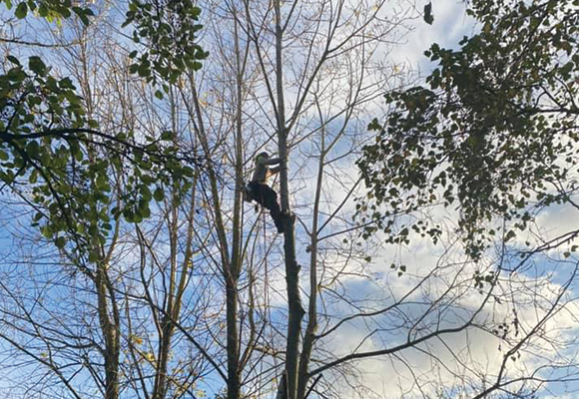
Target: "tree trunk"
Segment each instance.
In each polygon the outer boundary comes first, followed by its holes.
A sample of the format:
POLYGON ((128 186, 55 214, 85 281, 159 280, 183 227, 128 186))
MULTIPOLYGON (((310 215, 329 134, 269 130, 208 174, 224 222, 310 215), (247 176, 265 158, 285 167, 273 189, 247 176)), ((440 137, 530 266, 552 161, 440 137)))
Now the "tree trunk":
POLYGON ((109 307, 107 298, 108 288, 108 279, 106 269, 106 265, 102 262, 97 263, 96 283, 98 302, 98 309, 99 321, 105 344, 104 352, 105 382, 105 399, 119 399, 119 393, 118 370, 119 366, 119 338, 117 326, 114 324, 109 315, 109 307))
POLYGON ((297 263, 294 226, 295 222, 294 218, 288 217, 291 213, 289 197, 288 166, 288 149, 283 86, 283 67, 282 46, 283 31, 281 25, 281 17, 280 0, 275 0, 274 4, 276 24, 276 75, 277 109, 278 152, 281 159, 280 178, 280 190, 282 213, 287 216, 283 218, 284 228, 284 249, 286 278, 288 298, 289 318, 287 333, 285 374, 287 387, 286 391, 287 399, 296 399, 298 386, 298 366, 301 324, 304 312, 301 302, 299 290, 299 273, 300 267, 297 263))
POLYGON ((324 128, 322 129, 321 144, 321 153, 318 168, 317 184, 314 202, 313 219, 311 231, 310 258, 310 292, 308 310, 308 324, 306 329, 302 351, 300 358, 299 368, 298 399, 304 399, 307 394, 307 386, 309 379, 308 372, 308 368, 315 339, 315 334, 317 327, 317 306, 318 284, 317 274, 318 232, 318 220, 320 203, 322 192, 322 184, 324 173, 324 165, 326 152, 324 128))

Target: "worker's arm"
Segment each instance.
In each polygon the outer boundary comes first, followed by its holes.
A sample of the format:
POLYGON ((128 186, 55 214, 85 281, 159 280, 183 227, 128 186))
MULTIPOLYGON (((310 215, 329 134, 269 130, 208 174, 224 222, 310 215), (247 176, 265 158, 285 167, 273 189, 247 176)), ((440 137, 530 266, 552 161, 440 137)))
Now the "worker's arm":
POLYGON ((275 165, 281 162, 281 158, 274 158, 258 157, 257 159, 255 173, 254 171, 253 179, 254 181, 265 182, 272 175, 279 173, 280 167, 269 168, 269 165, 275 165))
POLYGON ((276 165, 281 162, 281 158, 273 158, 259 157, 257 160, 257 162, 262 164, 265 165, 276 165))
MULTIPOLYGON (((263 158, 260 160, 263 165, 276 165, 280 164, 281 160, 280 158, 271 158, 265 159, 263 158)), ((280 166, 276 166, 278 167, 269 168, 267 173, 268 177, 275 174, 279 173, 280 169, 280 166)))
POLYGON ((259 162, 265 165, 275 165, 280 163, 281 162, 281 158, 266 158, 260 157, 259 162))

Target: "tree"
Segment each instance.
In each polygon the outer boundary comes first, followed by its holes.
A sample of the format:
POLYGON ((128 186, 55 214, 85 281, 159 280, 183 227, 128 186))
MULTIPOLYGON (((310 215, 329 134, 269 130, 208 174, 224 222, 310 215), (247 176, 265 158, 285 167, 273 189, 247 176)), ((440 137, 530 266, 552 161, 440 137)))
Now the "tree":
MULTIPOLYGON (((569 256, 577 249, 575 225, 548 235, 543 229, 542 215, 560 205, 569 213, 576 209, 577 87, 578 56, 576 43, 578 14, 573 1, 471 1, 467 12, 480 23, 480 32, 461 41, 459 50, 444 49, 435 44, 424 54, 437 64, 426 80, 427 85, 389 93, 386 98, 392 108, 383 124, 376 120, 369 126, 377 133, 376 142, 367 146, 359 163, 369 193, 359 204, 360 214, 373 222, 367 229, 367 234, 383 233, 389 243, 409 243, 419 237, 430 237, 435 243, 445 236, 443 220, 433 209, 443 207, 457 222, 455 228, 465 246, 465 253, 477 265, 473 282, 490 299, 514 276, 529 278, 546 277, 545 283, 558 285, 562 291, 575 282, 575 258, 569 256), (560 259, 551 261, 561 265, 570 264, 563 282, 555 280, 546 251, 560 251, 560 259), (483 273, 484 265, 490 261, 492 266, 483 273), (538 261, 538 270, 531 271, 538 261)), ((529 344, 554 314, 573 305, 573 301, 561 296, 540 312, 545 318, 527 320, 526 333, 512 341, 502 363, 483 379, 484 383, 472 390, 472 397, 488 397, 495 389, 517 394, 521 381, 528 383, 532 393, 548 382, 564 382, 569 374, 563 375, 546 365, 534 365, 517 376, 508 373, 508 357, 523 348, 532 353, 529 344)), ((569 341, 557 341, 552 356, 562 363, 568 373, 574 374, 574 363, 563 351, 569 341)), ((521 298, 513 297, 512 307, 523 307, 521 298)), ((516 329, 521 328, 523 320, 515 315, 513 322, 516 329)), ((538 344, 534 350, 542 352, 538 344)))
MULTIPOLYGON (((312 354, 317 352, 322 337, 316 336, 322 286, 338 280, 344 273, 321 258, 322 253, 329 257, 334 245, 341 259, 365 257, 348 243, 341 248, 339 243, 349 234, 348 209, 344 209, 357 186, 356 178, 342 180, 346 192, 342 204, 328 198, 342 163, 352 160, 363 139, 355 136, 362 126, 356 119, 364 105, 379 96, 392 73, 392 68, 373 61, 373 54, 402 23, 386 13, 384 3, 366 4, 362 12, 350 8, 347 2, 318 1, 306 4, 231 2, 215 4, 206 27, 208 35, 204 44, 215 57, 212 66, 183 86, 183 97, 204 153, 215 172, 209 172, 207 216, 215 230, 215 244, 219 257, 214 267, 220 272, 226 289, 227 327, 226 347, 228 360, 227 398, 239 398, 253 394, 266 396, 275 390, 280 397, 303 398, 313 389, 329 386, 333 378, 320 382, 317 374, 310 374, 313 367, 312 354), (297 214, 301 221, 299 235, 291 216, 286 219, 283 251, 279 253, 273 236, 261 237, 261 222, 243 212, 242 186, 255 153, 268 144, 283 159, 280 177, 280 197, 283 209, 288 215, 293 211, 291 197, 301 179, 310 178, 316 187, 297 214), (288 309, 271 311, 271 298, 280 296, 275 286, 284 280, 288 283, 282 298, 288 309), (301 283, 298 257, 304 257, 307 248, 309 252, 307 283, 301 283), (302 345, 300 338, 305 328, 301 289, 308 291, 308 328, 302 345), (374 85, 365 85, 365 76, 375 80, 374 85), (326 276, 321 280, 318 268, 325 270, 326 276), (335 234, 325 233, 333 228, 335 234), (329 247, 323 250, 322 241, 329 247)), ((216 249, 209 246, 207 256, 216 249)))
MULTIPOLYGON (((168 183, 170 179, 191 175, 191 167, 182 164, 181 160, 196 161, 193 157, 175 157, 176 148, 170 145, 171 132, 167 131, 159 137, 135 138, 134 131, 101 132, 95 119, 86 116, 91 112, 91 105, 83 102, 70 78, 56 78, 50 75, 51 69, 36 55, 30 57, 27 70, 16 57, 8 54, 7 59, 14 66, 0 77, 0 89, 2 93, 0 131, 1 145, 0 158, 3 162, 0 177, 5 186, 16 187, 21 176, 27 179, 31 186, 32 195, 28 200, 49 213, 38 212, 33 221, 37 224, 43 223, 42 232, 48 238, 53 238, 58 247, 63 248, 67 242, 74 244, 73 249, 93 262, 99 257, 92 243, 105 240, 105 232, 111 230, 110 217, 118 218, 121 213, 129 220, 140 220, 150 213, 148 204, 152 197, 149 187, 155 182, 168 183), (133 166, 134 177, 121 201, 105 210, 111 202, 109 177, 112 168, 118 173, 125 162, 133 166), (100 161, 94 160, 96 147, 104 147, 110 156, 100 161)), ((130 5, 125 25, 135 23, 134 42, 148 41, 142 55, 129 69, 156 84, 161 78, 171 82, 187 68, 198 69, 206 54, 193 42, 194 34, 200 27, 196 22, 201 11, 191 3, 185 1, 155 6, 137 2, 130 5), (174 51, 166 50, 170 39, 177 43, 174 51), (168 24, 166 19, 178 19, 180 23, 168 24)), ((30 2, 20 2, 15 8, 15 17, 25 19, 29 9, 50 21, 69 18, 73 11, 86 26, 94 12, 89 8, 74 7, 68 2, 30 2)), ((19 39, 3 39, 19 44, 19 39)), ((134 50, 130 55, 137 58, 138 50, 134 50)), ((13 4, 6 2, 6 8, 11 9, 13 4)))
MULTIPOLYGON (((106 131, 99 126, 97 111, 91 92, 90 77, 86 75, 60 78, 38 55, 30 56, 27 69, 14 55, 6 58, 13 66, 0 77, 0 152, 2 189, 7 187, 35 212, 31 222, 59 251, 64 273, 74 283, 70 286, 54 282, 41 272, 33 275, 32 282, 59 293, 45 297, 34 290, 27 292, 17 290, 7 282, 21 281, 19 276, 7 276, 3 288, 14 310, 5 309, 6 325, 10 331, 1 337, 16 351, 16 358, 23 356, 39 365, 38 374, 31 376, 31 389, 42 392, 46 381, 58 381, 53 393, 77 397, 98 392, 108 399, 117 399, 129 379, 133 387, 147 391, 150 377, 143 377, 143 361, 153 366, 154 383, 150 391, 153 398, 165 397, 168 390, 181 396, 191 390, 199 376, 199 370, 188 369, 195 360, 187 359, 170 373, 168 369, 168 358, 173 347, 171 341, 175 328, 172 319, 180 315, 180 306, 193 251, 191 239, 187 245, 182 265, 178 265, 175 248, 170 258, 170 286, 163 291, 167 299, 160 305, 150 298, 133 298, 132 288, 125 285, 123 295, 119 294, 118 278, 129 271, 116 269, 110 264, 119 258, 116 252, 122 223, 121 216, 129 223, 139 223, 151 216, 151 201, 163 202, 165 191, 170 192, 173 205, 190 190, 199 161, 195 156, 179 154, 174 131, 156 129, 148 135, 141 132, 127 119, 121 119, 120 130, 113 114, 104 120, 111 129, 106 131), (144 339, 134 332, 143 329, 137 322, 143 314, 143 302, 159 320, 159 345, 148 345, 159 350, 154 353, 140 349, 144 339), (61 297, 63 291, 75 298, 84 288, 95 301, 79 309, 77 300, 69 301, 61 297), (74 325, 67 325, 53 316, 60 311, 74 320, 74 325), (127 371, 121 361, 130 357, 122 351, 128 351, 134 362, 127 371), (78 388, 78 379, 93 380, 88 387, 78 388), (139 385, 127 377, 133 373, 140 375, 139 385), (75 83, 83 86, 85 97, 80 96, 75 83), (98 326, 97 334, 90 325, 93 318, 98 326), (13 336, 11 331, 20 331, 20 336, 13 336), (29 314, 31 308, 39 311, 29 314)), ((134 27, 134 43, 144 45, 130 53, 137 60, 127 69, 167 92, 175 79, 187 69, 198 70, 206 54, 195 42, 200 10, 188 1, 173 1, 166 3, 130 3, 125 24, 134 27)), ((14 15, 23 21, 30 10, 61 27, 73 13, 80 18, 83 27, 70 22, 82 34, 76 43, 65 45, 86 49, 86 30, 94 9, 74 6, 71 2, 40 2, 28 1, 15 6, 14 15)), ((17 38, 3 38, 3 42, 49 48, 53 46, 17 38)), ((174 220, 171 226, 171 239, 175 241, 177 228, 174 220)), ((88 71, 88 59, 76 59, 88 71)), ((143 284, 147 286, 149 277, 142 273, 143 284)), ((142 237, 141 248, 147 247, 148 242, 142 237)), ((4 2, 9 11, 12 7, 11 2, 4 2)), ((156 98, 164 94, 157 89, 156 98)))

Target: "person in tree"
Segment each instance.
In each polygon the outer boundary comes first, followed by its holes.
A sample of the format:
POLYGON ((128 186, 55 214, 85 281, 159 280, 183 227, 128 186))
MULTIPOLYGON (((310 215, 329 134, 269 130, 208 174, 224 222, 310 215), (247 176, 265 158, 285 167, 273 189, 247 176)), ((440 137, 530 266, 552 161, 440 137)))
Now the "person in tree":
POLYGON ((263 207, 269 210, 272 218, 277 229, 278 233, 283 233, 284 229, 282 221, 282 212, 277 200, 277 194, 272 188, 267 185, 268 178, 278 173, 280 169, 280 158, 271 158, 267 152, 262 152, 256 156, 255 165, 255 169, 251 181, 247 184, 246 189, 245 197, 248 202, 255 201, 263 207), (274 165, 279 165, 275 167, 270 167, 274 165))

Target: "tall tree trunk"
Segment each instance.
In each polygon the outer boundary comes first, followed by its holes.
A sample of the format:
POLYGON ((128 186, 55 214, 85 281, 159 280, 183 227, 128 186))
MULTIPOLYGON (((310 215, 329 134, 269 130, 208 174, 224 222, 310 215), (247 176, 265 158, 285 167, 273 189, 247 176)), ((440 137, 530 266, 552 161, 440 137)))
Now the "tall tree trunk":
MULTIPOLYGON (((234 17, 234 51, 236 58, 236 88, 235 145, 236 160, 235 167, 235 185, 233 219, 233 233, 231 251, 231 261, 230 270, 226 278, 227 335, 228 371, 228 383, 231 387, 228 391, 228 399, 239 399, 241 395, 241 380, 240 351, 238 321, 238 282, 241 271, 242 260, 241 256, 242 228, 242 213, 243 209, 242 198, 242 192, 244 184, 243 173, 242 109, 241 108, 243 83, 243 69, 241 64, 238 31, 238 19, 234 17)), ((232 10, 236 17, 236 9, 232 10)))
POLYGON ((218 236, 221 255, 223 277, 225 281, 226 293, 226 327, 227 333, 226 346, 228 371, 227 376, 227 399, 241 399, 241 374, 238 300, 239 302, 238 281, 240 276, 242 263, 242 219, 243 207, 242 196, 244 183, 243 176, 243 151, 242 118, 243 80, 245 69, 245 60, 240 57, 238 18, 234 18, 234 26, 235 78, 235 95, 236 107, 234 127, 235 135, 235 181, 234 204, 232 226, 232 238, 230 243, 227 238, 227 233, 222 215, 217 178, 217 174, 212 164, 210 147, 202 120, 202 114, 199 104, 198 96, 194 82, 191 79, 191 84, 195 107, 195 115, 198 122, 199 137, 207 159, 207 170, 209 178, 215 218, 215 227, 218 236))
POLYGON ((281 24, 281 9, 280 0, 274 0, 276 31, 276 81, 277 105, 278 152, 281 159, 280 178, 280 190, 282 213, 287 216, 283 217, 284 229, 284 249, 286 278, 288 298, 289 318, 287 333, 285 374, 287 399, 296 399, 298 386, 298 366, 301 324, 304 312, 301 302, 299 290, 299 275, 300 267, 297 262, 294 225, 295 221, 293 217, 288 217, 291 213, 289 197, 288 166, 288 148, 283 87, 284 83, 283 76, 283 30, 281 24))
POLYGON ((319 225, 318 220, 320 203, 322 191, 322 184, 324 173, 324 165, 326 152, 325 145, 325 129, 322 127, 321 146, 321 153, 318 168, 317 184, 314 202, 313 219, 311 231, 310 258, 310 292, 308 310, 308 324, 305 333, 301 356, 299 366, 298 399, 304 399, 307 393, 307 384, 309 380, 308 372, 308 368, 315 339, 315 334, 317 327, 317 305, 318 285, 317 274, 318 232, 319 225))
MULTIPOLYGON (((114 321, 119 321, 117 316, 112 321, 109 312, 109 308, 107 294, 111 292, 108 287, 107 265, 103 262, 98 262, 95 284, 96 283, 98 302, 98 313, 100 326, 105 342, 104 354, 105 380, 105 399, 119 399, 119 382, 118 378, 119 358, 119 337, 117 325, 114 321)), ((111 298, 114 308, 114 298, 111 298)))

